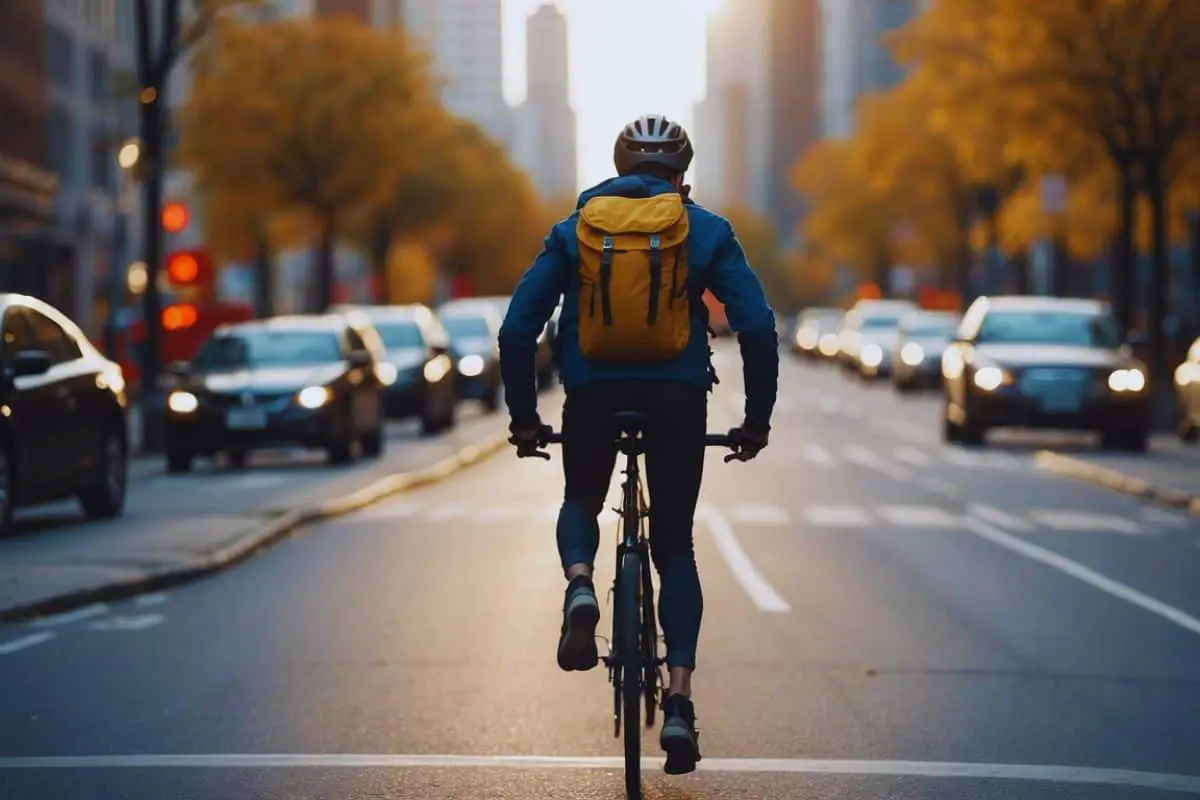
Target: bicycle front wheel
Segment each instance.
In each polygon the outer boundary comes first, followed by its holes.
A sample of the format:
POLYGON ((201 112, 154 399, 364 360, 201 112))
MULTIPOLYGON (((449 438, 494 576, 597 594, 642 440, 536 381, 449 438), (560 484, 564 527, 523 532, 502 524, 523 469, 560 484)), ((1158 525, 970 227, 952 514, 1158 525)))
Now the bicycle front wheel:
POLYGON ((617 634, 617 655, 620 667, 626 784, 627 795, 630 800, 641 800, 640 772, 641 750, 642 653, 639 641, 641 628, 640 597, 641 567, 639 554, 631 549, 624 554, 615 594, 615 618, 619 620, 617 634))

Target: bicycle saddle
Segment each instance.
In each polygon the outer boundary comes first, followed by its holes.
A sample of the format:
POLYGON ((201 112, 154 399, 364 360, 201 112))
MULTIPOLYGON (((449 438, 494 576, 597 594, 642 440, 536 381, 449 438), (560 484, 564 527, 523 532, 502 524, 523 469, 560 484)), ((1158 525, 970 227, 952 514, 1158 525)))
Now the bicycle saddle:
POLYGON ((620 411, 613 414, 613 420, 619 432, 630 435, 634 435, 645 430, 648 425, 650 420, 649 415, 636 411, 620 411))

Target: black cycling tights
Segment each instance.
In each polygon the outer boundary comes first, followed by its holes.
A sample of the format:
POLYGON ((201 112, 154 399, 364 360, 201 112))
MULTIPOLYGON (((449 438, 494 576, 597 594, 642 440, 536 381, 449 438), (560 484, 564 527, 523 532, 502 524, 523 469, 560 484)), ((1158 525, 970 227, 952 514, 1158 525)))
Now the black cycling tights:
POLYGON ((668 666, 694 669, 703 605, 702 593, 694 555, 693 523, 703 472, 707 415, 707 392, 697 385, 676 381, 600 381, 569 391, 562 418, 565 495, 557 526, 558 547, 564 569, 575 564, 594 564, 599 544, 598 518, 607 496, 617 456, 612 416, 615 411, 639 411, 651 417, 646 435, 645 480, 650 502, 650 542, 654 565, 660 576, 659 618, 667 648, 668 666))

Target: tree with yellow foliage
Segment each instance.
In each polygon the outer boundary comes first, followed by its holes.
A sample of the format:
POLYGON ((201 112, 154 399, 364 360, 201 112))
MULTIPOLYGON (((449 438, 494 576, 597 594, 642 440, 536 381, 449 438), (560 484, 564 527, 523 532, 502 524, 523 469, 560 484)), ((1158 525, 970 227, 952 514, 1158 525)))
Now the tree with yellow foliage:
POLYGON ((218 198, 243 190, 269 210, 307 216, 318 240, 316 307, 322 310, 332 302, 335 242, 349 221, 363 209, 393 196, 404 176, 416 166, 423 154, 411 145, 429 126, 437 124, 443 113, 433 97, 425 60, 401 33, 381 33, 349 19, 292 19, 251 25, 225 24, 200 64, 188 102, 182 111, 181 159, 218 198))
POLYGON ((1011 148, 1033 166, 1074 176, 1091 172, 1098 158, 1105 160, 1114 177, 1118 216, 1112 299, 1123 324, 1132 321, 1134 239, 1138 194, 1145 194, 1150 209, 1153 280, 1147 307, 1153 373, 1160 380, 1167 376, 1163 327, 1169 287, 1168 254, 1169 197, 1179 175, 1189 139, 1200 127, 1200 6, 1188 0, 1056 0, 1050 3, 1021 0, 939 0, 904 36, 910 56, 949 76, 966 73, 978 82, 976 101, 1003 115, 1013 133, 1011 148))

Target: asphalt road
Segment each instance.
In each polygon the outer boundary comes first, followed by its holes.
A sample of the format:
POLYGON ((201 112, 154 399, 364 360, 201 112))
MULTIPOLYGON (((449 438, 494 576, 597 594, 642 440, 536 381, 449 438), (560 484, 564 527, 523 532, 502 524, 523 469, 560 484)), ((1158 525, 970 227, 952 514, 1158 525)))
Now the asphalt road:
MULTIPOLYGON (((707 602, 695 690, 705 763, 693 777, 664 777, 654 742, 647 743, 646 798, 710 798, 990 798, 1134 800, 1200 793, 1200 552, 1195 521, 1033 471, 1028 443, 967 456, 939 444, 932 399, 903 399, 788 360, 771 447, 754 463, 726 465, 712 454, 696 542, 707 602)), ((551 522, 561 485, 560 462, 520 462, 502 455, 440 484, 306 532, 227 573, 173 591, 72 617, 0 629, 0 798, 59 798, 620 798, 619 745, 610 732, 611 693, 602 672, 563 675, 553 661, 562 595, 551 522), (48 627, 59 634, 42 645, 5 653, 5 643, 48 627)), ((711 404, 714 430, 733 423, 739 403, 735 353, 721 347, 721 385, 711 404)), ((614 534, 604 536, 598 579, 611 580, 614 534)))

